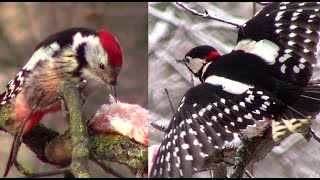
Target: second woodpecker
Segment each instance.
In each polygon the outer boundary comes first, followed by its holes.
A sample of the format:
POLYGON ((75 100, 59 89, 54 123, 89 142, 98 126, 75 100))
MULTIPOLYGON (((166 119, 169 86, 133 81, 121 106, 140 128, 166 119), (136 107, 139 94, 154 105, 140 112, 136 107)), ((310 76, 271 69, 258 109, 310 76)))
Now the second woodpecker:
POLYGON ((167 129, 150 174, 153 177, 190 177, 195 173, 202 170, 205 160, 217 150, 235 146, 241 142, 239 138, 248 138, 265 135, 266 130, 271 126, 273 140, 278 141, 288 131, 297 132, 301 126, 311 124, 314 118, 320 111, 320 85, 310 82, 314 67, 317 63, 317 55, 319 50, 320 20, 320 4, 315 2, 300 3, 292 2, 276 2, 266 6, 251 19, 240 27, 238 35, 238 43, 230 53, 222 55, 214 48, 208 45, 199 46, 190 50, 181 61, 202 83, 188 90, 183 96, 179 106, 167 129))

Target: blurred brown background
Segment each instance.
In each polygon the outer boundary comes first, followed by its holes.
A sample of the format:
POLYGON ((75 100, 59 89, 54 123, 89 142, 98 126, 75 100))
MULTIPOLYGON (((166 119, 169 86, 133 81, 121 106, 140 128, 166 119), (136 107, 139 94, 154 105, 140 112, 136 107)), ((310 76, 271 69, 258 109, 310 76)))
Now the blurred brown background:
MULTIPOLYGON (((173 114, 167 97, 164 88, 168 89, 175 111, 186 90, 192 87, 190 72, 183 65, 172 62, 175 59, 182 59, 188 51, 195 46, 207 44, 214 47, 223 54, 230 52, 236 44, 237 36, 237 28, 233 26, 213 20, 202 18, 191 14, 174 3, 169 3, 153 2, 149 4, 148 14, 149 58, 149 82, 148 86, 149 94, 149 120, 161 125, 167 126, 172 118, 173 114)), ((313 139, 309 143, 299 134, 293 134, 271 152, 266 158, 259 162, 254 164, 254 177, 320 177, 320 144, 313 139)), ((242 24, 251 18, 255 14, 254 10, 254 3, 250 2, 219 2, 215 3, 197 2, 191 3, 184 3, 187 7, 192 8, 202 13, 206 10, 235 23, 242 24)), ((149 145, 159 144, 165 134, 149 126, 149 145)), ((319 119, 312 126, 316 132, 320 133, 319 119)), ((209 177, 209 172, 199 173, 194 177, 209 177)), ((318 66, 315 73, 315 77, 320 77, 319 66, 318 66)), ((256 4, 256 11, 260 10, 263 6, 256 4)), ((199 84, 199 80, 194 78, 195 84, 199 84)))
MULTIPOLYGON (((111 32, 118 40, 121 46, 124 57, 124 62, 122 70, 120 74, 117 88, 119 101, 138 104, 147 109, 147 45, 148 41, 147 32, 147 3, 143 2, 100 2, 96 3, 64 2, 55 3, 45 2, 22 2, 17 3, 13 2, 1 2, 0 7, 0 91, 2 93, 5 89, 7 84, 24 65, 32 55, 34 49, 38 43, 53 33, 72 27, 86 27, 96 29, 104 28, 111 32)), ((40 172, 54 170, 51 166, 41 163, 36 159, 35 155, 22 145, 18 158, 22 164, 28 168, 37 170, 40 172)), ((103 104, 107 102, 110 91, 106 89, 100 89, 87 100, 85 106, 88 119, 103 104)), ((0 131, 0 174, 3 174, 13 137, 6 133, 0 131)), ((45 117, 41 122, 48 126, 57 129, 63 133, 68 127, 66 120, 60 113, 56 113, 45 117)), ((113 177, 104 172, 92 163, 93 177, 113 177)), ((16 177, 23 176, 12 168, 9 177, 16 177)), ((129 172, 126 168, 124 172, 129 172)))

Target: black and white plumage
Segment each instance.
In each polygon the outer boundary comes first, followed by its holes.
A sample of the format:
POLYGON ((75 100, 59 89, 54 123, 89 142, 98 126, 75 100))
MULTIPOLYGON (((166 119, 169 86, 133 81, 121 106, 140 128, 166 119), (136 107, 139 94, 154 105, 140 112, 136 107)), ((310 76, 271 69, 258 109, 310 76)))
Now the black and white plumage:
MULTIPOLYGON (((87 28, 71 28, 66 30, 53 34, 40 43, 35 49, 34 53, 25 66, 21 70, 7 85, 7 90, 0 95, 0 107, 12 103, 17 115, 12 119, 13 131, 15 131, 27 113, 31 111, 31 108, 36 107, 40 114, 53 110, 59 109, 60 104, 58 92, 58 83, 62 81, 72 81, 78 85, 86 87, 84 93, 86 94, 93 89, 86 88, 98 84, 105 83, 114 86, 116 82, 122 63, 122 54, 120 46, 114 36, 105 30, 97 31, 87 28)), ((28 131, 33 126, 37 124, 31 121, 25 130, 28 131)), ((39 114, 35 113, 37 121, 41 119, 39 114)))
POLYGON ((70 28, 60 32, 51 35, 41 42, 35 49, 34 53, 27 63, 21 70, 7 85, 7 90, 0 95, 0 112, 7 111, 7 119, 3 128, 10 133, 16 134, 4 175, 7 176, 15 158, 14 149, 19 147, 21 143, 21 136, 26 134, 34 127, 35 127, 45 114, 59 110, 62 108, 58 86, 60 82, 73 82, 83 93, 86 97, 95 85, 104 83, 114 87, 117 83, 117 79, 122 65, 122 55, 121 48, 117 40, 112 34, 105 30, 96 31, 88 28, 78 27, 80 28, 70 28))
POLYGON ((272 3, 266 6, 250 20, 240 27, 238 35, 238 42, 232 52, 221 56, 215 48, 206 45, 197 47, 189 51, 181 62, 185 64, 192 73, 199 78, 202 83, 188 90, 182 98, 177 110, 168 127, 150 172, 150 177, 190 177, 202 168, 204 161, 217 149, 235 146, 239 143, 239 134, 248 138, 264 135, 265 129, 271 126, 274 141, 277 141, 288 130, 296 133, 301 125, 312 123, 313 116, 320 112, 320 85, 315 84, 311 85, 308 84, 312 75, 313 69, 317 62, 317 55, 319 48, 320 18, 319 3, 291 3, 272 3))

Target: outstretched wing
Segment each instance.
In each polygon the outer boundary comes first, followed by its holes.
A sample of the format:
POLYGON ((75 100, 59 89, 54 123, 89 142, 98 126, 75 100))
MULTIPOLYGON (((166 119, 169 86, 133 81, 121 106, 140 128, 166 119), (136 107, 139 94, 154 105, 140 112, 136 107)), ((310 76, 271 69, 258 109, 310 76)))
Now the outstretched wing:
MULTIPOLYGON (((238 42, 245 39, 250 39, 255 41, 259 41, 265 39, 271 41, 279 46, 279 51, 274 64, 269 67, 273 74, 281 79, 301 85, 307 85, 312 75, 313 68, 317 62, 316 54, 318 55, 320 34, 320 2, 305 2, 301 3, 295 2, 276 2, 266 6, 240 28, 238 34, 238 42)), ((264 53, 269 53, 267 48, 264 53)))
MULTIPOLYGON (((188 90, 182 99, 180 104, 176 112, 167 129, 158 153, 150 175, 154 177, 191 177, 194 171, 200 170, 204 163, 207 157, 211 155, 216 149, 231 146, 235 143, 238 138, 238 133, 245 129, 250 128, 250 126, 255 127, 266 118, 272 119, 272 114, 276 113, 285 106, 284 104, 269 94, 253 87, 241 94, 233 94, 223 90, 222 86, 218 86, 207 83, 203 83, 188 90)), ((263 133, 261 132, 256 132, 252 131, 252 133, 263 133)), ((264 130, 264 126, 260 129, 264 130)))

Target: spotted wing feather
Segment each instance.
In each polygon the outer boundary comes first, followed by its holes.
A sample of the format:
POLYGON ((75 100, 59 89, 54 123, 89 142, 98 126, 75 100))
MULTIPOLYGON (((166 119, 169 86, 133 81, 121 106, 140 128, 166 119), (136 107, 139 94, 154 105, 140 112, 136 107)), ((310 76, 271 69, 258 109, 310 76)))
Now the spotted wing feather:
POLYGON ((253 88, 242 94, 238 95, 233 94, 223 91, 222 87, 207 83, 203 83, 188 90, 181 102, 166 131, 164 138, 160 147, 153 167, 150 175, 154 177, 191 177, 194 172, 201 169, 207 157, 213 154, 216 149, 222 148, 233 145, 236 135, 249 126, 253 126, 257 122, 266 118, 272 118, 271 114, 275 113, 280 109, 284 107, 284 104, 266 92, 253 88))
MULTIPOLYGON (((58 67, 54 67, 57 73, 64 72, 58 69, 63 69, 62 66, 70 66, 70 68, 65 70, 74 71, 75 63, 77 61, 68 60, 73 58, 71 57, 65 57, 65 59, 61 58, 55 58, 59 56, 64 56, 61 54, 63 52, 69 56, 76 53, 74 52, 65 52, 61 50, 67 46, 73 44, 73 41, 75 41, 74 36, 78 33, 85 37, 91 35, 97 35, 96 31, 86 28, 72 28, 53 34, 38 44, 32 56, 27 63, 22 69, 7 85, 7 90, 0 95, 0 106, 8 104, 12 98, 14 98, 18 93, 18 92, 22 90, 28 76, 32 73, 44 62, 48 60, 53 61, 57 61, 58 67)), ((78 71, 80 70, 80 67, 85 65, 84 61, 80 61, 82 57, 78 57, 80 66, 78 66, 78 71)), ((50 77, 46 80, 48 81, 52 78, 50 77)), ((47 74, 45 71, 43 74, 47 74)), ((43 75, 39 77, 44 77, 43 75)), ((50 71, 50 69, 47 70, 50 71)), ((76 72, 74 73, 80 73, 76 72)))
POLYGON ((26 70, 22 70, 10 81, 9 82, 6 87, 7 87, 7 90, 3 93, 0 96, 0 106, 2 106, 8 104, 12 98, 13 98, 17 95, 19 91, 21 91, 23 83, 24 83, 25 79, 29 73, 31 71, 26 70))
POLYGON ((276 2, 277 3, 272 3, 266 6, 240 28, 238 34, 238 42, 245 39, 251 39, 257 41, 265 39, 269 40, 278 45, 280 49, 275 64, 271 65, 270 69, 275 76, 287 81, 302 85, 307 85, 312 75, 313 68, 317 62, 316 56, 318 53, 319 48, 320 16, 320 4, 316 2, 307 2, 303 3, 293 2, 282 3, 276 2))

